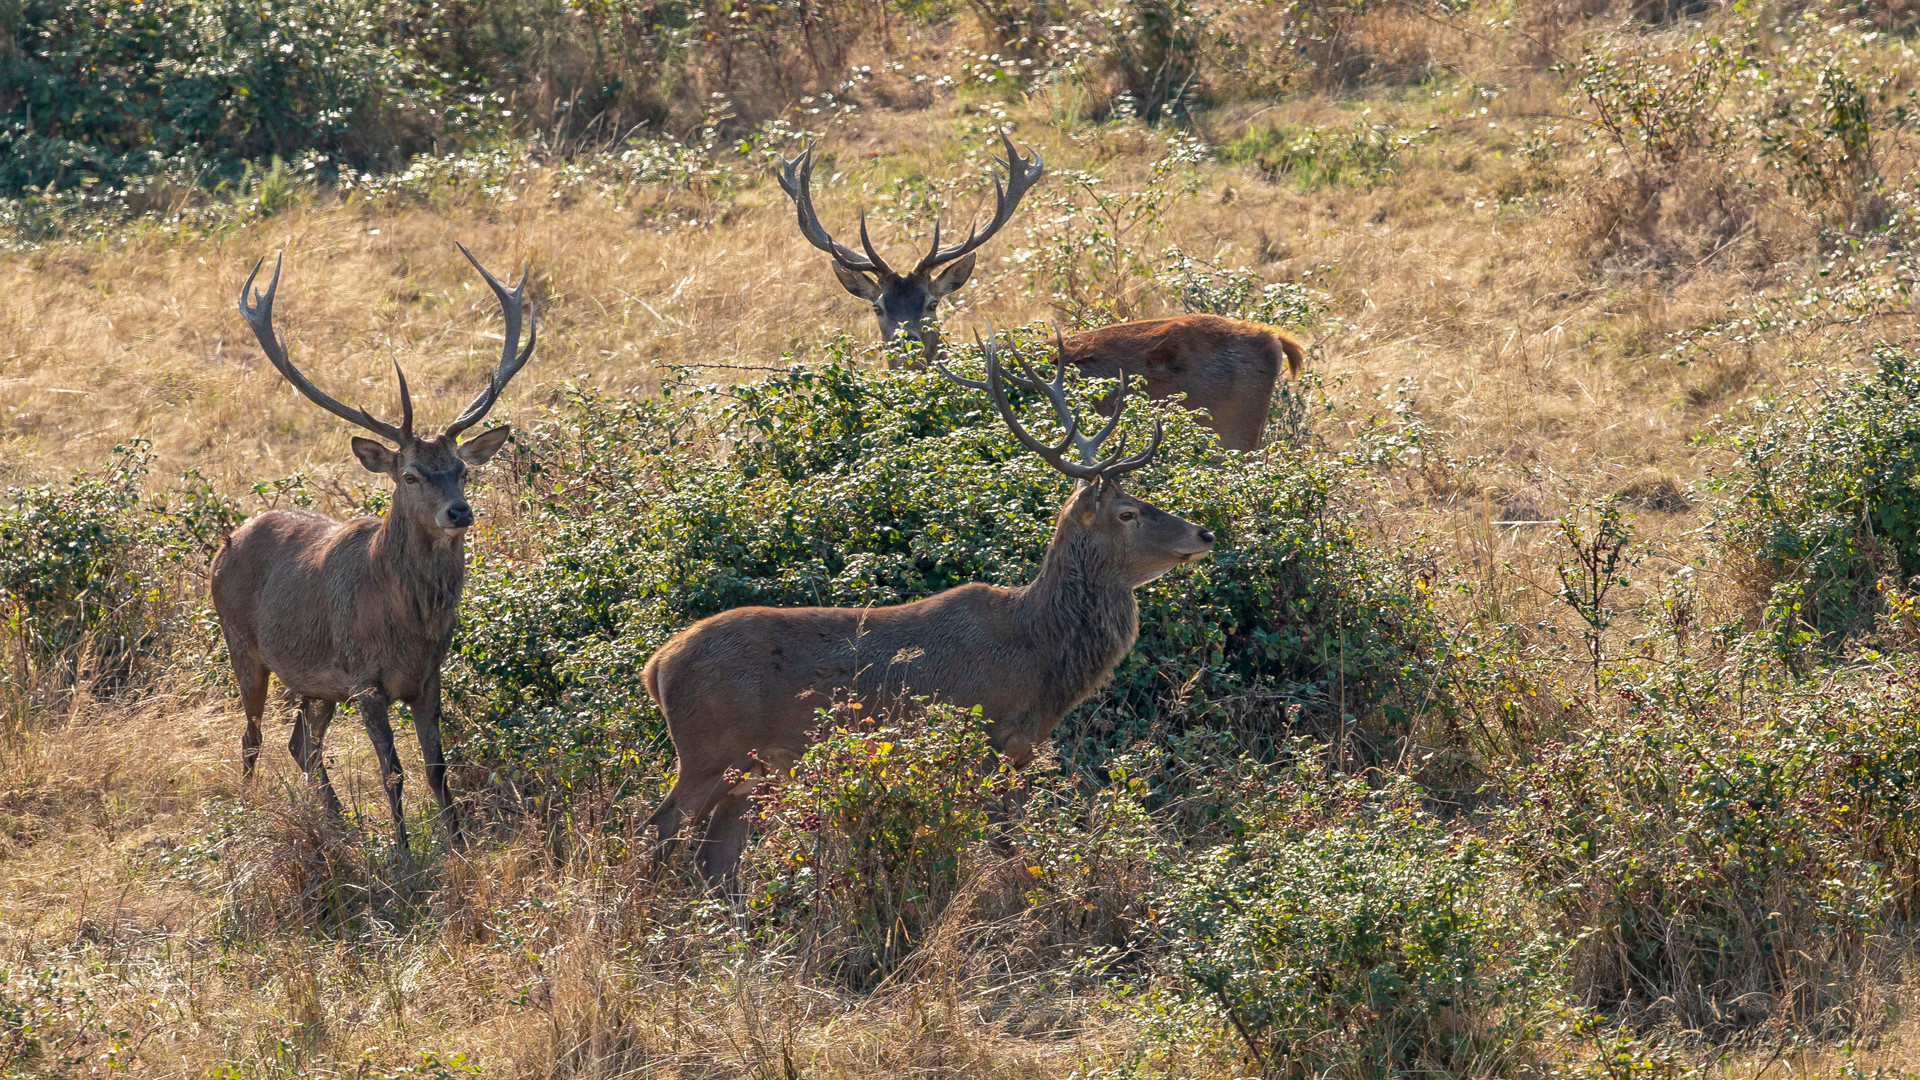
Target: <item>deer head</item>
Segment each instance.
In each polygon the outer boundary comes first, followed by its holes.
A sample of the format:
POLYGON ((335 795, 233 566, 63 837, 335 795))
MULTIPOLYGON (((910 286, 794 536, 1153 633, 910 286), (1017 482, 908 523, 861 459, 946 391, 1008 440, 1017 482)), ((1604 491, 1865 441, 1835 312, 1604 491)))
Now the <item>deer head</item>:
POLYGON ((485 417, 508 382, 525 366, 533 351, 536 335, 534 309, 525 301, 526 271, 511 292, 484 268, 463 245, 456 245, 487 282, 501 303, 505 324, 503 355, 486 388, 438 435, 419 436, 413 430, 413 407, 404 374, 395 361, 402 421, 396 427, 323 393, 290 362, 284 343, 272 327, 272 306, 280 274, 280 257, 264 295, 252 288, 265 258, 256 263, 241 292, 240 309, 273 366, 302 394, 322 408, 397 445, 391 447, 377 440, 355 436, 350 442, 356 456, 366 470, 389 476, 395 487, 389 518, 415 524, 431 536, 458 537, 474 522, 474 513, 464 493, 467 470, 485 463, 503 447, 511 429, 503 424, 460 443, 457 437, 485 417), (523 313, 529 325, 524 349, 519 344, 523 313))
POLYGON ((868 235, 864 211, 861 216, 860 235, 864 257, 834 240, 821 225, 810 201, 810 179, 814 162, 812 147, 781 167, 778 178, 782 188, 794 202, 801 232, 812 245, 831 256, 833 273, 847 291, 872 304, 884 342, 903 334, 920 343, 930 356, 938 347, 936 309, 939 301, 964 285, 975 267, 975 251, 1005 225, 1028 190, 1040 179, 1044 168, 1037 150, 1030 159, 1021 157, 1007 136, 1003 135, 1008 176, 1004 187, 996 177, 996 205, 993 217, 984 230, 972 229, 964 242, 943 248, 937 216, 928 253, 905 275, 894 271, 875 250, 868 235))
POLYGON ((985 381, 960 377, 935 358, 932 362, 941 373, 959 384, 985 391, 1016 440, 1076 482, 1076 491, 1061 511, 1053 544, 1073 546, 1072 560, 1092 572, 1105 572, 1130 589, 1148 583, 1175 567, 1203 559, 1212 549, 1214 536, 1211 531, 1123 492, 1118 478, 1149 463, 1162 438, 1162 425, 1157 417, 1149 444, 1136 454, 1127 455, 1124 432, 1112 452, 1102 457, 1099 448, 1117 431, 1130 390, 1123 370, 1112 414, 1095 434, 1085 434, 1065 394, 1066 359, 1058 333, 1053 377, 1047 380, 1024 358, 1019 373, 1006 370, 990 337, 979 343, 986 369, 985 381), (1049 444, 1034 436, 1015 415, 1006 392, 1008 384, 1044 394, 1065 434, 1058 444, 1049 444), (1067 449, 1076 449, 1078 462, 1066 459, 1067 449))

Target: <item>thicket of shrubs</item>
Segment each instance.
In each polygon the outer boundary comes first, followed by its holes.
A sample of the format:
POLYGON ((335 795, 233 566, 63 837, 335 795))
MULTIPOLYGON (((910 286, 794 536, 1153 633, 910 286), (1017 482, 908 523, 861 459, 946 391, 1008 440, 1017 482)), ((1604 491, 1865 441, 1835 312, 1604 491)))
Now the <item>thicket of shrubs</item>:
MULTIPOLYGON (((663 748, 663 721, 632 673, 673 633, 696 619, 744 604, 857 606, 906 602, 971 580, 1021 586, 1035 573, 1070 483, 1016 443, 985 398, 931 373, 862 371, 832 362, 717 391, 678 383, 662 398, 640 402, 582 391, 520 438, 517 464, 527 478, 523 513, 513 525, 512 563, 477 555, 451 686, 457 706, 473 718, 473 754, 542 787, 560 770, 576 781, 631 752, 663 748)), ((1130 478, 1133 491, 1220 533, 1218 555, 1139 590, 1142 636, 1107 688, 1071 717, 1060 742, 1075 765, 1097 771, 1110 754, 1154 730, 1198 724, 1232 728, 1255 746, 1271 739, 1293 706, 1317 723, 1338 724, 1342 715, 1378 714, 1401 726, 1430 682, 1437 632, 1416 562, 1372 549, 1352 523, 1359 473, 1326 451, 1276 448, 1260 456, 1221 456, 1189 415, 1171 414, 1156 464, 1130 478)))
POLYGON ((1920 875, 1913 842, 1920 815, 1920 744, 1916 740, 1913 670, 1906 666, 1827 676, 1805 684, 1771 677, 1751 662, 1718 666, 1674 663, 1638 683, 1623 678, 1607 705, 1529 764, 1502 770, 1506 842, 1532 888, 1572 941, 1574 972, 1593 1003, 1651 1013, 1689 1029, 1724 1035, 1788 1014, 1808 1031, 1850 1030, 1879 1006, 1860 997, 1859 973, 1877 960, 1873 935, 1910 915, 1920 875))
MULTIPOLYGON (((1097 115, 1173 116, 1198 103, 1306 85, 1346 85, 1368 76, 1418 80, 1428 64, 1342 4, 1271 6, 1185 0, 1134 0, 1110 6, 1071 0, 1033 4, 980 0, 963 8, 910 2, 682 0, 614 0, 570 5, 530 0, 471 0, 428 5, 402 0, 151 0, 138 4, 20 0, 0 7, 0 197, 64 193, 144 211, 174 207, 194 189, 241 191, 276 159, 330 179, 340 170, 395 170, 417 154, 483 150, 507 138, 531 138, 555 155, 620 144, 633 134, 683 136, 719 105, 742 132, 785 112, 806 94, 830 103, 855 92, 885 103, 924 97, 927 79, 951 87, 957 74, 849 64, 858 48, 894 53, 898 28, 990 46, 963 65, 965 81, 1001 91, 1052 81, 1081 88, 1097 115)), ((1404 7, 1413 20, 1421 0, 1397 0, 1366 15, 1404 7)))
POLYGON ((1768 594, 1764 616, 1778 646, 1791 655, 1837 649, 1848 635, 1872 630, 1885 612, 1883 593, 1911 591, 1920 572, 1920 365, 1907 347, 1883 343, 1873 351, 1874 368, 1866 372, 1840 371, 1823 374, 1793 396, 1757 401, 1752 421, 1732 433, 1728 441, 1739 454, 1740 469, 1729 481, 1740 496, 1725 515, 1723 526, 1732 549, 1749 554, 1751 571, 1768 594))
POLYGON ((153 455, 148 444, 139 440, 116 449, 115 459, 100 471, 76 475, 64 484, 7 489, 0 500, 0 668, 5 673, 0 712, 11 732, 25 722, 29 708, 76 687, 109 694, 147 687, 176 660, 202 661, 209 651, 210 612, 199 583, 223 535, 242 518, 234 503, 215 492, 197 473, 190 473, 159 496, 145 490, 153 455))
MULTIPOLYGON (((1577 675, 1559 703, 1543 704, 1524 755, 1465 738, 1450 748, 1489 781, 1480 810, 1463 814, 1416 783, 1422 763, 1367 758, 1364 741, 1300 741, 1316 716, 1387 737, 1419 719, 1392 707, 1474 693, 1475 664, 1540 684, 1525 657, 1485 640, 1470 658, 1401 555, 1384 553, 1340 506, 1359 469, 1322 450, 1273 449, 1265 460, 1217 455, 1189 420, 1170 415, 1164 461, 1137 478, 1142 493, 1220 530, 1217 558, 1142 592, 1144 637, 1110 689, 1062 728, 1062 763, 1011 776, 986 749, 979 717, 943 710, 878 720, 833 713, 794 778, 760 799, 763 838, 744 865, 753 933, 842 986, 869 986, 952 934, 949 915, 1014 903, 1030 927, 1020 946, 1111 984, 1143 1024, 1138 1069, 1172 1073, 1222 1055, 1261 1071, 1488 1074, 1546 1062, 1551 1033, 1607 1016, 1730 1038, 1770 1029, 1832 1034, 1871 1030, 1883 1008, 1868 991, 1889 928, 1908 916, 1920 874, 1912 853, 1920 802, 1912 670, 1884 665, 1794 676, 1765 636, 1671 635, 1577 675), (1022 807, 1007 826, 992 824, 1010 791, 1022 807)), ((502 491, 518 506, 478 551, 453 680, 463 761, 488 766, 500 782, 597 836, 632 832, 666 762, 657 719, 631 675, 651 647, 688 621, 743 601, 886 603, 976 578, 1020 582, 1031 572, 1066 484, 1013 445, 981 399, 937 377, 827 363, 722 391, 680 380, 653 400, 614 400, 579 390, 523 432, 502 491)), ((192 476, 155 496, 139 488, 150 459, 137 446, 105 472, 10 494, 0 525, 10 662, 44 692, 85 681, 99 694, 136 690, 179 662, 218 676, 217 642, 197 582, 211 548, 240 513, 192 476)), ((1743 527, 1794 536, 1806 521, 1861 522, 1858 506, 1824 507, 1830 493, 1858 500, 1888 553, 1914 544, 1910 519, 1871 500, 1901 485, 1836 484, 1822 454, 1889 476, 1920 424, 1907 415, 1900 356, 1765 418, 1795 467, 1761 471, 1773 496, 1728 504, 1743 527)))

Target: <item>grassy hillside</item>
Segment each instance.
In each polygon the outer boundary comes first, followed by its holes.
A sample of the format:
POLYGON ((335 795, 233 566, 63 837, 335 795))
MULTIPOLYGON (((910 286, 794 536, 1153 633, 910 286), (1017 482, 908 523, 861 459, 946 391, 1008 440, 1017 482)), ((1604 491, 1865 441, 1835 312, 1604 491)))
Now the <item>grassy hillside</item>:
POLYGON ((1912 341, 1919 73, 1912 10, 1896 5, 1314 4, 397 4, 0 4, 0 484, 0 954, 0 1070, 8 1075, 429 1076, 1894 1076, 1920 1071, 1915 989, 1920 398, 1912 341), (844 240, 864 208, 884 250, 907 250, 989 204, 999 132, 1042 152, 1049 173, 942 314, 948 341, 1204 310, 1285 323, 1311 346, 1307 379, 1280 394, 1265 451, 1225 459, 1181 419, 1139 492, 1220 532, 1217 557, 1144 588, 1141 645, 1025 774, 982 771, 975 718, 831 716, 822 746, 763 804, 738 908, 703 898, 690 873, 646 874, 636 838, 673 758, 635 673, 654 647, 695 618, 742 603, 886 603, 1031 573, 1066 485, 1014 445, 974 394, 884 363, 871 318, 799 235, 771 167, 817 141, 816 207, 844 240), (389 411, 398 359, 427 423, 444 422, 479 388, 499 353, 497 310, 452 241, 502 272, 530 263, 541 345, 496 411, 518 434, 481 479, 464 626, 447 673, 456 790, 486 839, 466 858, 444 850, 411 746, 407 796, 422 866, 407 875, 388 844, 372 753, 352 722, 329 739, 349 822, 328 820, 270 728, 262 780, 239 786, 239 709, 203 589, 206 559, 235 521, 273 504, 377 512, 386 498, 348 454, 345 432, 267 366, 232 305, 256 258, 286 252, 276 319, 302 369, 339 398, 389 411))

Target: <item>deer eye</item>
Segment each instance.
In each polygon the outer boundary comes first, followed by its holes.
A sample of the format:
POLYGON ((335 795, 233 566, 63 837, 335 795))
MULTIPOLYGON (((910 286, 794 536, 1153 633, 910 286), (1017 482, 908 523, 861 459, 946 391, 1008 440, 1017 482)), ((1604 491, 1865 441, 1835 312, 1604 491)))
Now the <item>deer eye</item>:
POLYGON ((417 484, 419 481, 417 476, 410 472, 404 474, 405 482, 409 484, 417 484))
POLYGON ((1120 521, 1132 521, 1136 519, 1137 515, 1134 511, 1127 510, 1122 512, 1118 515, 1120 521))

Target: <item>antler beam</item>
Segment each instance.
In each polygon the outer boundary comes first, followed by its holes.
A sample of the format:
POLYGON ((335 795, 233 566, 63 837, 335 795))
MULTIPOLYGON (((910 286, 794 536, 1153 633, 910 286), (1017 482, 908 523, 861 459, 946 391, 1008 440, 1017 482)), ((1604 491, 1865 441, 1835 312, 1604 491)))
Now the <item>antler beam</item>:
POLYGON ((811 244, 850 270, 878 273, 892 273, 875 252, 868 238, 864 212, 861 221, 861 240, 868 254, 864 257, 834 240, 820 223, 811 201, 810 184, 814 161, 814 148, 808 147, 795 159, 783 162, 777 176, 781 187, 795 204, 799 226, 804 236, 811 244))
POLYGON ((510 291, 487 270, 463 244, 455 244, 481 275, 497 297, 504 317, 504 345, 501 359, 487 386, 445 430, 447 437, 455 437, 485 417, 506 385, 527 363, 533 351, 537 335, 537 310, 525 298, 525 290, 530 272, 530 264, 523 272, 518 284, 510 291), (524 349, 518 347, 523 313, 528 325, 527 339, 524 349))
POLYGON ((341 418, 403 446, 413 440, 412 425, 413 409, 405 377, 396 360, 395 368, 398 378, 403 421, 399 428, 378 420, 363 410, 346 405, 321 391, 291 363, 283 341, 272 327, 272 306, 280 276, 282 256, 276 256, 275 270, 264 295, 252 288, 265 258, 259 259, 242 288, 239 303, 241 313, 252 329, 270 362, 291 384, 313 403, 341 418), (254 298, 249 304, 249 292, 254 298))

